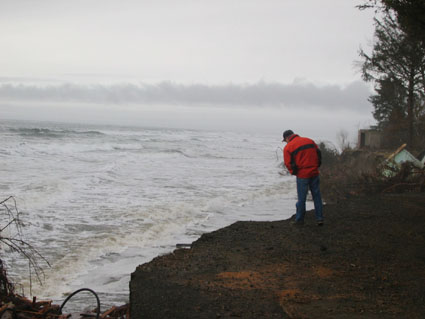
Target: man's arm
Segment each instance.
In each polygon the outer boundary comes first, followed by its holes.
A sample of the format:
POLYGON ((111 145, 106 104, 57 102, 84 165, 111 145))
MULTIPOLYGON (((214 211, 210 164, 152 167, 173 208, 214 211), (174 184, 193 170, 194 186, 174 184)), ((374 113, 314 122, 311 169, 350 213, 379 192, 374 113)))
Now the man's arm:
POLYGON ((291 155, 289 151, 287 146, 286 146, 283 151, 284 161, 285 165, 291 174, 293 174, 293 171, 291 165, 291 155))
POLYGON ((322 163, 322 157, 321 150, 317 147, 316 151, 317 149, 318 163, 318 167, 320 167, 322 163))

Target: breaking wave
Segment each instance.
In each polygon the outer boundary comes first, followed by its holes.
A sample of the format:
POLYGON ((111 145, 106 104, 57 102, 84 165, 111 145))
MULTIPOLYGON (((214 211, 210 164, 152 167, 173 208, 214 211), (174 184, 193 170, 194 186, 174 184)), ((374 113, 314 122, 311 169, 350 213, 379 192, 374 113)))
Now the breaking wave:
POLYGON ((13 133, 28 137, 53 138, 60 138, 74 136, 102 136, 106 134, 98 131, 82 131, 54 129, 42 128, 10 128, 9 131, 13 133))

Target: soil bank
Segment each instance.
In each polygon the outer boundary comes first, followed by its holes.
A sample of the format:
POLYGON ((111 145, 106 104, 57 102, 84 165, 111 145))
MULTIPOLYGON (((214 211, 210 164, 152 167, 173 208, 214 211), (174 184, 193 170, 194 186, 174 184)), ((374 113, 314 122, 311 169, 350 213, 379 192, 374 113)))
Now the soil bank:
POLYGON ((316 226, 312 212, 307 212, 305 226, 291 226, 290 220, 269 222, 239 222, 214 232, 206 234, 192 244, 190 249, 177 249, 172 253, 158 257, 148 263, 139 266, 132 275, 130 285, 130 304, 131 318, 336 318, 425 318, 425 193, 414 193, 355 198, 336 204, 324 206, 325 225, 321 227, 316 226))

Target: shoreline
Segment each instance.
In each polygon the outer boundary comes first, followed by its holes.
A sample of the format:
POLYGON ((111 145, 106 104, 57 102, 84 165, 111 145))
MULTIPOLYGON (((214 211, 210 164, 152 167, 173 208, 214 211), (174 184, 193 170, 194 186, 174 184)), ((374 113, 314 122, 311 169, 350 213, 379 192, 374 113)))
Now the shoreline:
POLYGON ((421 318, 425 310, 425 229, 425 199, 423 193, 403 194, 353 198, 337 204, 325 205, 325 225, 317 228, 311 211, 306 214, 306 224, 302 227, 290 225, 290 220, 267 222, 239 222, 202 236, 187 248, 182 247, 169 254, 157 257, 150 262, 140 265, 131 276, 130 287, 130 304, 131 318, 228 318, 232 317, 251 318, 357 318, 361 316, 367 318, 421 318))

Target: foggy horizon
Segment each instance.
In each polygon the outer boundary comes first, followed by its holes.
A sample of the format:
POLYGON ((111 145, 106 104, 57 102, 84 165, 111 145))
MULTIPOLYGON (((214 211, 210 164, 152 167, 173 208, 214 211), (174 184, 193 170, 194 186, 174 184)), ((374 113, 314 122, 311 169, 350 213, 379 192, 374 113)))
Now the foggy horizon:
POLYGON ((295 82, 288 84, 260 82, 249 84, 206 85, 202 84, 185 85, 166 81, 155 84, 133 84, 129 83, 111 84, 83 84, 71 83, 40 85, 30 84, 0 83, 0 101, 13 101, 38 102, 42 101, 53 102, 79 102, 115 104, 164 104, 192 106, 200 106, 204 105, 215 106, 279 107, 287 107, 291 108, 301 106, 309 108, 340 109, 351 109, 355 111, 363 111, 370 106, 366 99, 371 92, 369 87, 365 83, 358 81, 352 82, 344 87, 336 85, 316 85, 304 81, 295 82))
POLYGON ((374 123, 368 98, 372 88, 363 82, 355 65, 360 47, 367 47, 373 39, 373 12, 356 10, 357 1, 326 0, 319 2, 311 0, 289 1, 272 0, 265 2, 257 0, 200 2, 192 0, 155 2, 149 1, 80 1, 46 0, 38 4, 5 0, 0 6, 0 35, 4 42, 0 54, 0 119, 93 123, 221 130, 240 130, 277 133, 289 127, 303 134, 332 140, 340 129, 348 130, 354 139, 357 130, 374 123))

